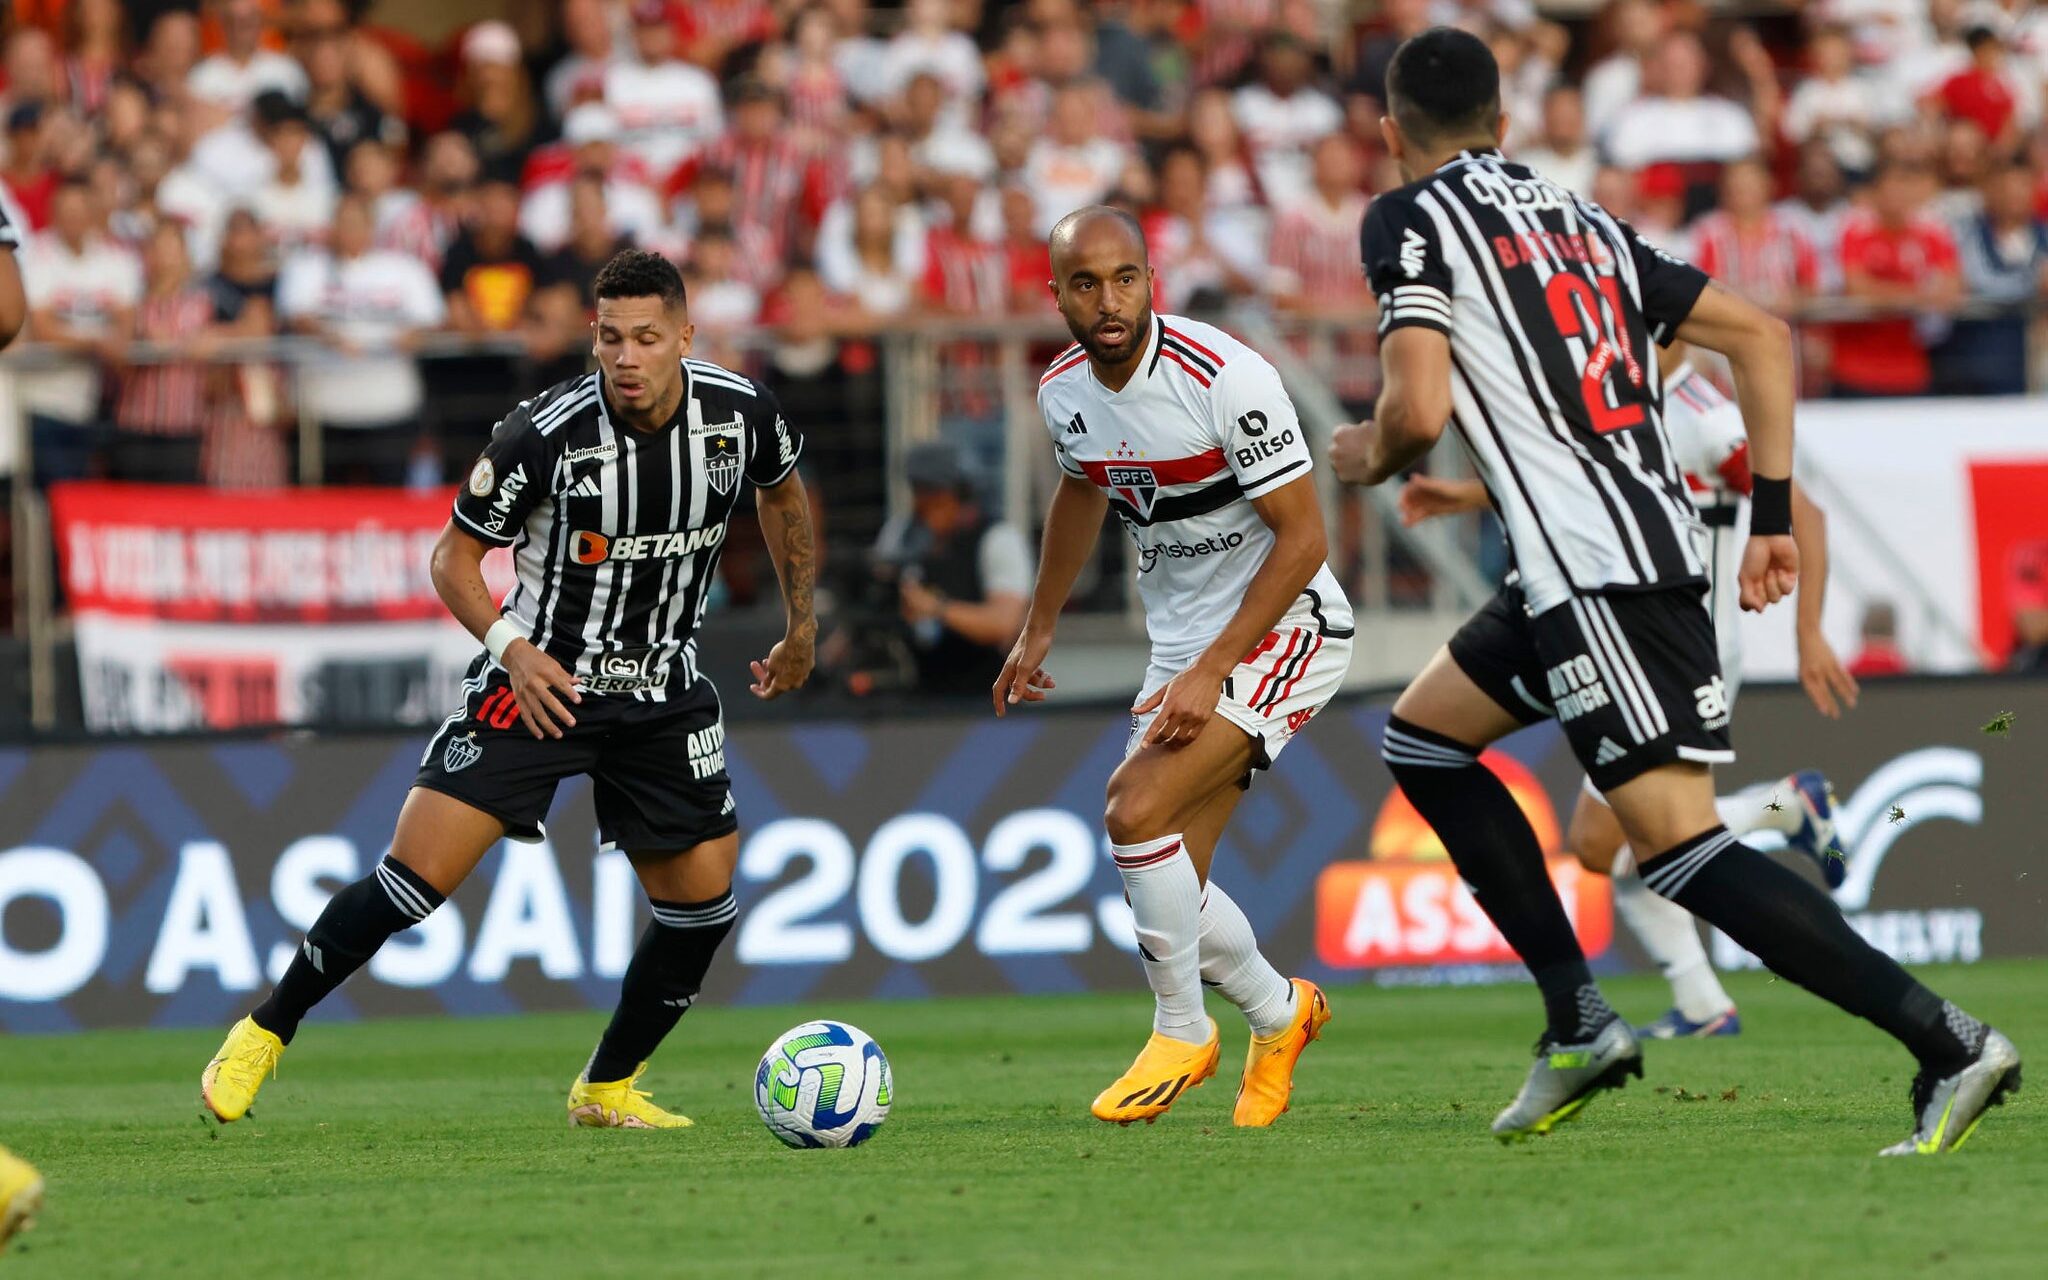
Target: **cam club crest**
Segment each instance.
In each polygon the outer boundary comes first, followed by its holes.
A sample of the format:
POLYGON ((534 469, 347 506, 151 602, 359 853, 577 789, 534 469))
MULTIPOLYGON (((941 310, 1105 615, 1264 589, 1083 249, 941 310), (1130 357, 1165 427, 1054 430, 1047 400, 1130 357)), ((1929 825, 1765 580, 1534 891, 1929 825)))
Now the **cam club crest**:
POLYGON ((742 463, 741 437, 734 433, 705 436, 703 442, 705 474, 711 487, 721 494, 730 494, 736 485, 742 463))
POLYGON ((475 763, 481 757, 482 747, 475 740, 475 731, 451 739, 444 751, 443 763, 445 771, 451 773, 460 771, 475 763))

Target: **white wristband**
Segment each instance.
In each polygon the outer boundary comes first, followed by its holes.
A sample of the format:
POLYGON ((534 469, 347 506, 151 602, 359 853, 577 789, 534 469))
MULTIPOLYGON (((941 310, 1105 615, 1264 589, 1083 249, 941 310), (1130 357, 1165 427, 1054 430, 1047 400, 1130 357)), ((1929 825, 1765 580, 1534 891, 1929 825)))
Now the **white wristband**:
POLYGON ((524 631, 516 624, 509 619, 501 618, 488 629, 484 638, 484 642, 494 661, 502 663, 505 650, 515 640, 526 638, 524 631))

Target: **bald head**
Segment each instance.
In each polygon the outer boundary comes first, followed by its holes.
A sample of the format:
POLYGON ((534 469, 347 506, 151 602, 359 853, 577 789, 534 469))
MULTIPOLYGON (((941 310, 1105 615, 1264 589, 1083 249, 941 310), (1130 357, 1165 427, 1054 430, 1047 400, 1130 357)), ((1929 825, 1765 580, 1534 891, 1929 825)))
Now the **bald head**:
POLYGON ((1153 278, 1142 228, 1130 212, 1107 206, 1090 206, 1066 215, 1054 226, 1048 241, 1053 276, 1051 287, 1057 305, 1072 334, 1101 369, 1134 363, 1150 336, 1153 278))
POLYGON ((1148 252, 1142 228, 1135 216, 1125 210, 1107 205, 1094 205, 1075 210, 1059 220, 1049 234, 1048 247, 1056 275, 1065 276, 1063 261, 1071 262, 1077 255, 1086 256, 1087 251, 1114 247, 1127 262, 1142 268, 1148 265, 1148 252))

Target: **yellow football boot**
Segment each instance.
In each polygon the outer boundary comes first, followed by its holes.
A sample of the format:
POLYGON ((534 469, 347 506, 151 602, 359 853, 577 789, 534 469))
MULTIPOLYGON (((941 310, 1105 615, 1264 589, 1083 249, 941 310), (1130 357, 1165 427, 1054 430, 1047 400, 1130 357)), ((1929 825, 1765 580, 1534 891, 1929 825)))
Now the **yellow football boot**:
POLYGON ((1267 1127, 1288 1109, 1296 1063, 1308 1044, 1316 1040, 1332 1015, 1324 995, 1314 983, 1294 977, 1295 1013, 1288 1026, 1269 1037, 1251 1039, 1234 1111, 1234 1124, 1243 1127, 1267 1127))
POLYGON ((1208 1039, 1203 1045, 1195 1045, 1154 1032, 1129 1069, 1094 1100, 1090 1111, 1100 1120, 1125 1125, 1141 1120, 1151 1124, 1187 1090, 1197 1087, 1215 1073, 1220 1054, 1220 1040, 1215 1021, 1208 1020, 1208 1039))
POLYGON ((669 1112, 654 1104, 649 1094, 634 1087, 649 1065, 643 1061, 626 1079, 610 1082, 590 1082, 580 1077, 572 1084, 567 1103, 570 1124, 577 1127, 669 1129, 691 1127, 694 1122, 687 1117, 669 1112))
POLYGON ((34 1167, 0 1146, 0 1251, 4 1251, 7 1243, 16 1233, 32 1225, 43 1199, 44 1185, 42 1177, 34 1167))
POLYGON ((246 1016, 232 1027, 224 1043, 202 1073, 202 1098, 208 1109, 222 1123, 232 1122, 244 1116, 252 1105, 265 1079, 275 1074, 278 1061, 286 1046, 278 1037, 246 1016))

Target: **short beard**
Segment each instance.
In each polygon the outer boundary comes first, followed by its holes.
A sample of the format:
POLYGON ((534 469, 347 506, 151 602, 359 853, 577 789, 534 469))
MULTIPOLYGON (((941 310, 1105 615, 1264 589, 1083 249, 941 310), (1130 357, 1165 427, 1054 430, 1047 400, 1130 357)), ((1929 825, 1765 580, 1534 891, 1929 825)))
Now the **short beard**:
POLYGON ((1102 365, 1116 365, 1133 358, 1149 339, 1153 316, 1149 306, 1140 316, 1129 322, 1130 335, 1123 343, 1113 347, 1106 347, 1094 338, 1093 333, 1080 327, 1071 320, 1067 321, 1070 333, 1092 361, 1102 365))

